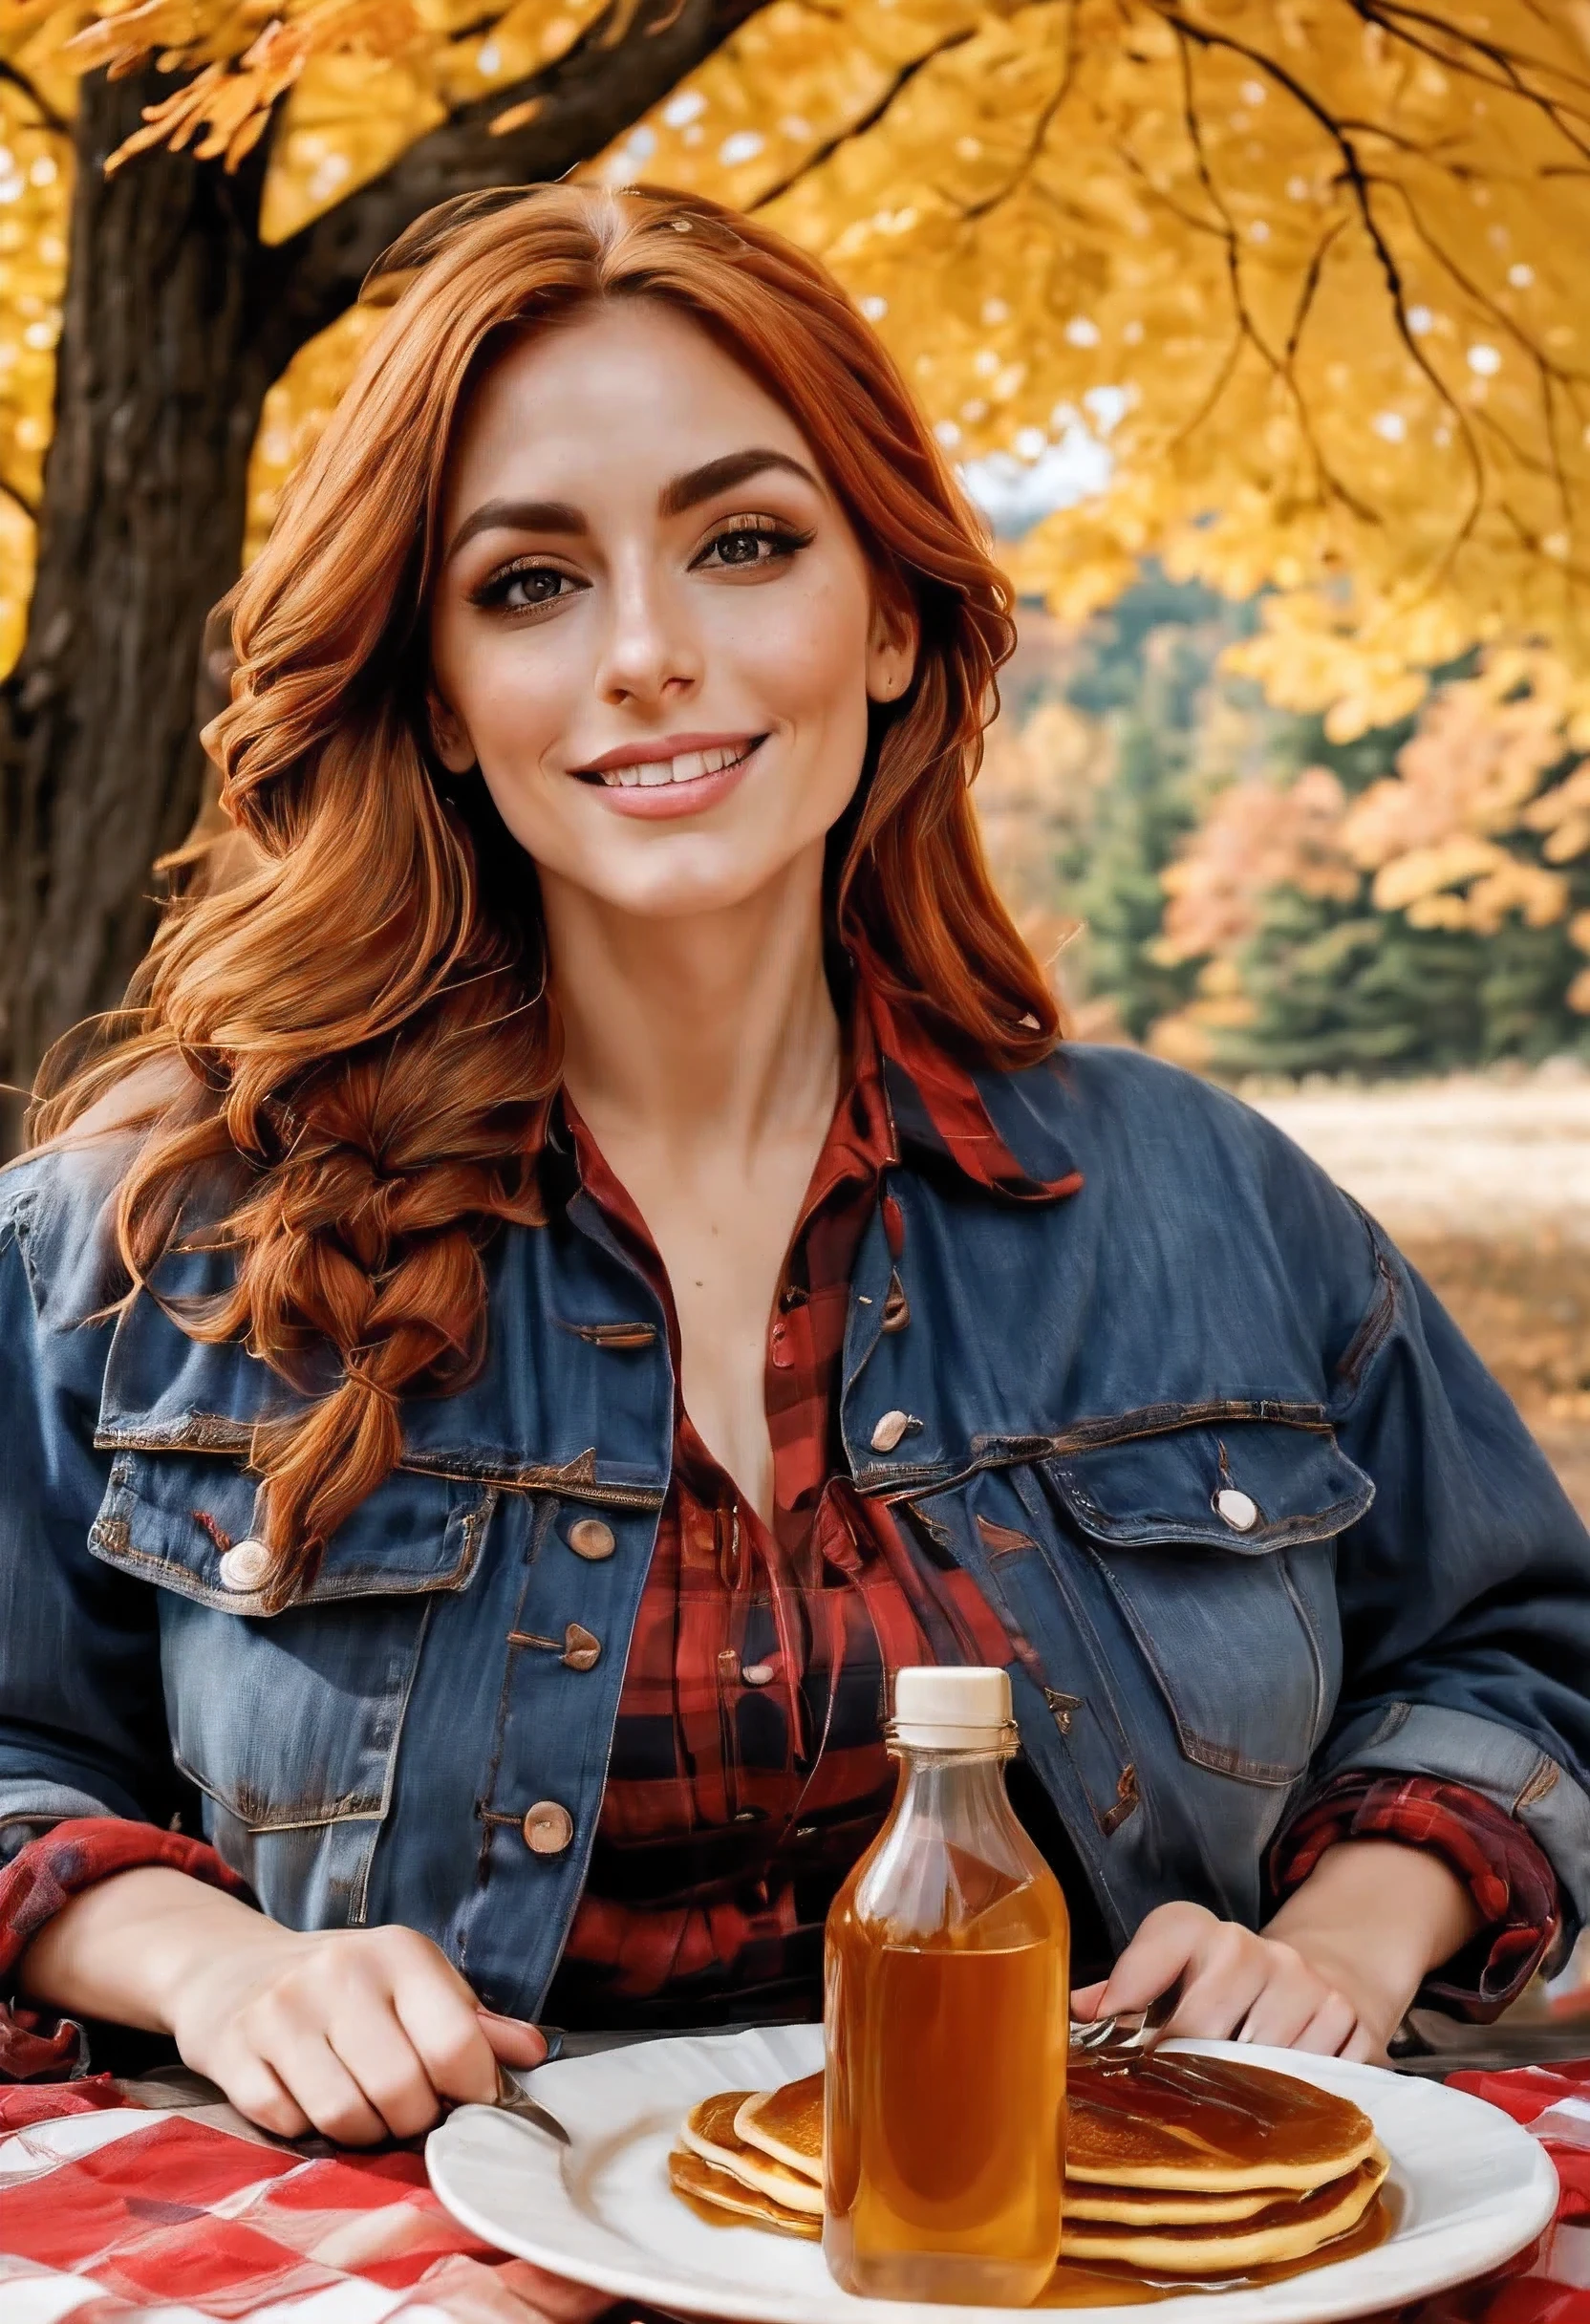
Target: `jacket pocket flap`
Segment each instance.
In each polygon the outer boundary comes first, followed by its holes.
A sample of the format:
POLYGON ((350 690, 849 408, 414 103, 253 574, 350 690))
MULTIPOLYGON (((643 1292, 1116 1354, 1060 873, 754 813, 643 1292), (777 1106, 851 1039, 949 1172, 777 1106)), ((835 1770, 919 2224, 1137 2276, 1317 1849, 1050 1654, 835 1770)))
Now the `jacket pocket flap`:
MULTIPOLYGON (((102 1560, 217 1609, 260 1616, 266 1573, 254 1528, 259 1509, 259 1482, 231 1458, 181 1452, 124 1452, 113 1459, 107 1492, 91 1534, 91 1548, 102 1560)), ((462 1589, 474 1570, 496 1496, 491 1487, 403 1471, 389 1476, 331 1538, 313 1581, 298 1593, 296 1604, 333 1602, 345 1598, 462 1589)))
POLYGON ((1338 1535, 1364 1516, 1374 1498, 1374 1483, 1342 1451, 1329 1429, 1223 1418, 1217 1426, 1169 1423, 1153 1432, 1137 1432, 1054 1457, 1044 1465, 1079 1530, 1102 1544, 1118 1547, 1185 1545, 1253 1556, 1338 1535))

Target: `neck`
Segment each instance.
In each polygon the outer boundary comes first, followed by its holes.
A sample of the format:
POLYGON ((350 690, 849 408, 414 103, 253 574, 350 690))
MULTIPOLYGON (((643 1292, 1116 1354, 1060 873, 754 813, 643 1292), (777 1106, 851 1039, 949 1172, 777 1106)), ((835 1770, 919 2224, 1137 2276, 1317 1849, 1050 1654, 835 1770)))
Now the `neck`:
POLYGON ((842 1039, 824 967, 822 921, 823 850, 818 846, 785 869, 766 890, 732 906, 697 915, 650 918, 620 911, 544 872, 542 881, 550 970, 565 1036, 564 1079, 573 1101, 598 1139, 613 1131, 682 1152, 707 1146, 751 1154, 764 1140, 801 1132, 816 1116, 826 1125, 836 1097, 842 1039))

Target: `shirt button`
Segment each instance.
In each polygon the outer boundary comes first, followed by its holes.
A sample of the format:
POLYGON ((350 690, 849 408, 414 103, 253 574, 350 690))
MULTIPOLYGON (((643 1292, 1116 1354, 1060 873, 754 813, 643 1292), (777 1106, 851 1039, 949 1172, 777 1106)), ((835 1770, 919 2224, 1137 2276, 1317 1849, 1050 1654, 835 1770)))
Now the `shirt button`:
POLYGON ((899 1409, 892 1409, 883 1413, 873 1428, 870 1438, 871 1449, 878 1452, 887 1453, 893 1451, 913 1425, 911 1416, 899 1409))
POLYGON ((1238 1489, 1227 1488, 1219 1492, 1215 1498, 1214 1506, 1217 1513, 1228 1525, 1240 1532, 1252 1530, 1258 1520, 1260 1514, 1257 1505, 1252 1497, 1238 1489))
POLYGON ((527 1811, 523 1820, 523 1833, 526 1844, 534 1853, 544 1856, 557 1855, 568 1849, 573 1835, 573 1821, 566 1808, 554 1801, 544 1800, 536 1803, 527 1811))
POLYGON ((783 1369, 792 1368, 794 1358, 789 1344, 789 1332, 784 1321, 782 1317, 775 1321, 770 1333, 770 1361, 775 1367, 783 1369))
POLYGON ((612 1556, 615 1548, 615 1537, 612 1528, 601 1519, 584 1517, 568 1527, 566 1538, 568 1545, 576 1555, 589 1561, 600 1561, 612 1556))
POLYGON ((223 1586, 228 1591, 239 1594, 252 1593, 266 1581, 272 1564, 271 1553, 266 1544, 254 1539, 246 1539, 226 1552, 220 1560, 219 1577, 223 1586))
POLYGON ((768 1685, 775 1675, 773 1667, 765 1662, 745 1666, 741 1674, 743 1682, 748 1686, 759 1688, 768 1685))

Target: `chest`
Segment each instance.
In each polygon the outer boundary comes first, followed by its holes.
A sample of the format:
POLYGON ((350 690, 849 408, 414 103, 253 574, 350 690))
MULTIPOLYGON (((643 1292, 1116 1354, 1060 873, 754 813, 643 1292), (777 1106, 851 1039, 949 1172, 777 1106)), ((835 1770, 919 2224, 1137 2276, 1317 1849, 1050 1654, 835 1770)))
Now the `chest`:
POLYGON ((774 1459, 767 1407, 770 1345, 776 1352, 778 1321, 791 1295, 790 1264, 822 1133, 815 1132, 774 1143, 751 1160, 727 1151, 685 1161, 643 1145, 609 1139, 606 1159, 645 1227, 653 1251, 650 1270, 676 1324, 681 1400, 697 1433, 764 1523, 773 1518, 774 1459))

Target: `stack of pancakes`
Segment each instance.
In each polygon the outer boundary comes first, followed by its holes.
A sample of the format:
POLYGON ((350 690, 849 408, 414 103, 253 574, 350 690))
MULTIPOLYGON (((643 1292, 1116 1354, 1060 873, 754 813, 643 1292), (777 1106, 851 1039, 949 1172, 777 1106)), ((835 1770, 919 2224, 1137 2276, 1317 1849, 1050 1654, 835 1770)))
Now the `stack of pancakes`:
POLYGON ((815 2240, 821 2235, 823 2220, 824 2076, 821 2072, 771 2092, 730 2091, 700 2101, 687 2116, 679 2133, 683 2144, 670 2156, 670 2178, 674 2188, 712 2213, 727 2213, 783 2232, 815 2240))
MULTIPOLYGON (((1229 2276, 1331 2256, 1330 2248, 1364 2221, 1386 2177, 1388 2163, 1368 2118, 1350 2101, 1287 2075, 1238 2062, 1176 2053, 1112 2066, 1078 2057, 1069 2077, 1062 2256, 1069 2262, 1123 2267, 1159 2276, 1229 2276)), ((686 2119, 669 2170, 676 2190, 723 2225, 737 2219, 811 2240, 821 2235, 823 2206, 823 2077, 819 2073, 772 2092, 727 2092, 699 2102, 686 2119)))
POLYGON ((1364 2220, 1387 2173, 1387 2159, 1368 2118, 1351 2101, 1289 2075, 1240 2062, 1184 2054, 1156 2054, 1122 2067, 1077 2059, 1069 2076, 1062 2256, 1078 2263, 1109 2262, 1157 2275, 1229 2276, 1320 2256, 1364 2220))

